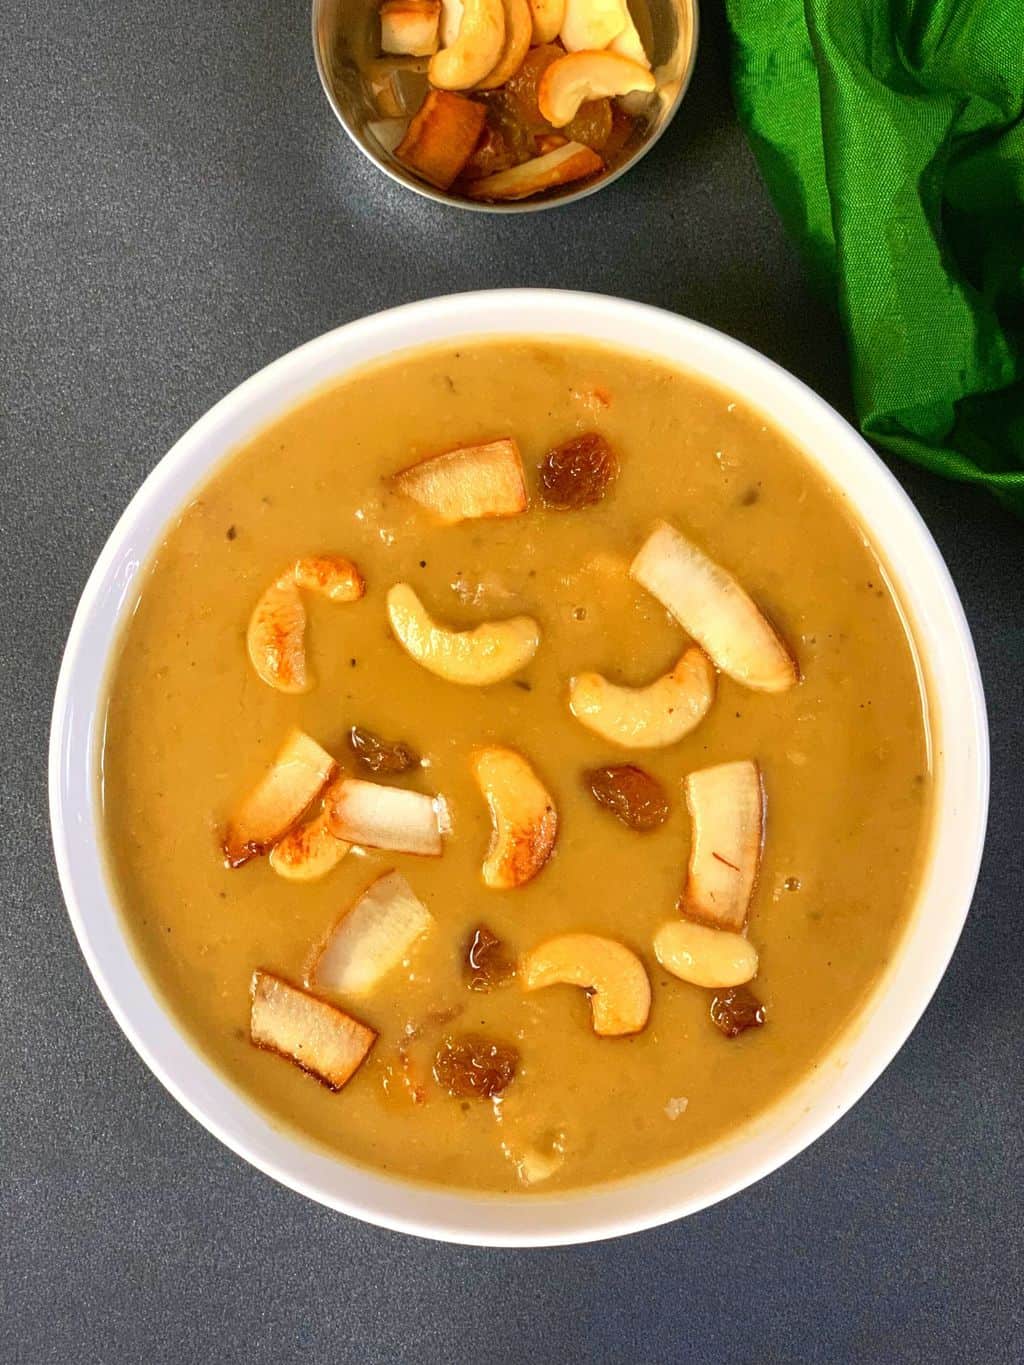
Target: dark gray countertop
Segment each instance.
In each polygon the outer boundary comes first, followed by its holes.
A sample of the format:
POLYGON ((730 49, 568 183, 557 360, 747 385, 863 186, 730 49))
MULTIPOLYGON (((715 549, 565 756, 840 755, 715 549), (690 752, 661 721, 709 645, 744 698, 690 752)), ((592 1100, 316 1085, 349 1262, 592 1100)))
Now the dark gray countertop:
POLYGON ((302 0, 168 0, 157 6, 97 0, 62 6, 6 0, 0 49, 0 409, 4 739, 0 1009, 0 1355, 4 1362, 446 1362, 1019 1362, 1024 1356, 1022 1303, 1022 800, 1024 609, 1023 528, 984 497, 905 468, 898 471, 946 554, 975 634, 988 693, 994 746, 992 825, 978 895, 954 963, 915 1035, 867 1097, 816 1146, 756 1187, 688 1221, 616 1243, 560 1251, 485 1252, 434 1245, 363 1227, 278 1187, 229 1153, 176 1105, 136 1058, 100 999, 72 938, 51 863, 45 803, 45 753, 50 702, 64 636, 90 566, 129 496, 169 444, 216 399, 265 362, 337 323, 410 299, 467 288, 529 284, 588 288, 665 305, 741 336, 847 408, 842 348, 833 319, 809 296, 738 131, 728 95, 724 21, 711 0, 694 87, 675 126, 642 165, 604 194, 551 214, 502 220, 447 211, 390 186, 341 136, 317 87, 302 0))

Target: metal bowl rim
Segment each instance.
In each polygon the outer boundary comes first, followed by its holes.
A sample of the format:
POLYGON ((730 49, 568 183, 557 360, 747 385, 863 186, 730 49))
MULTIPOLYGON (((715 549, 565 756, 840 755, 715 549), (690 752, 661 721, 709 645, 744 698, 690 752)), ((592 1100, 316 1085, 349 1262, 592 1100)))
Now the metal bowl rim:
POLYGON ((341 109, 327 75, 318 36, 318 22, 326 0, 311 0, 311 34, 315 64, 322 89, 338 121, 351 141, 368 160, 394 183, 436 203, 477 213, 524 214, 565 206, 580 201, 612 184, 638 163, 659 140, 673 121, 692 81, 700 35, 699 0, 683 0, 689 7, 692 19, 690 53, 676 96, 656 130, 641 143, 630 157, 614 170, 588 185, 565 195, 547 199, 526 200, 506 203, 479 203, 438 190, 409 176, 405 177, 381 159, 359 138, 341 109))

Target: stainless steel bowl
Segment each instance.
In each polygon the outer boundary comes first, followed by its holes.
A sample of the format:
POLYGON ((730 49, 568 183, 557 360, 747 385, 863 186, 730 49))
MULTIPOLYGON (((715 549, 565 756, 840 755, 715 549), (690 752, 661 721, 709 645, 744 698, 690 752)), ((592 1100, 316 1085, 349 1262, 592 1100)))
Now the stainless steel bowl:
POLYGON ((639 115, 640 131, 631 150, 620 164, 599 179, 578 189, 570 185, 533 199, 504 203, 482 203, 437 189, 419 179, 399 163, 393 154, 396 120, 383 117, 373 102, 372 75, 378 56, 379 30, 374 0, 312 0, 312 33, 315 57, 322 87, 341 125, 359 149, 392 180, 431 200, 470 210, 493 213, 527 213, 570 203, 603 189, 632 167, 660 137, 677 111, 688 87, 696 56, 698 32, 698 0, 631 0, 630 8, 653 61, 659 89, 643 99, 630 109, 639 115))

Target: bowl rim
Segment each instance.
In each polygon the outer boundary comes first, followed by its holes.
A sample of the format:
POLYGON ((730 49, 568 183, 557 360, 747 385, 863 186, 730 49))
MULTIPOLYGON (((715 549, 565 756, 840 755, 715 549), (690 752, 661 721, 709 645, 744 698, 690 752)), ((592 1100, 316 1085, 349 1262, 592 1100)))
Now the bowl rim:
POLYGON ((677 92, 655 132, 638 146, 630 157, 610 172, 576 190, 552 197, 505 202, 477 202, 439 189, 419 180, 411 174, 405 175, 376 154, 359 137, 339 104, 327 72, 319 38, 319 22, 326 0, 311 0, 311 37, 315 64, 322 91, 336 119, 349 139, 368 161, 395 184, 437 204, 477 213, 510 215, 525 214, 561 207, 577 202, 597 193, 613 183, 635 166, 658 142, 673 122, 692 82, 696 64, 700 35, 699 0, 681 0, 689 6, 691 16, 691 43, 686 65, 681 76, 677 92))
POLYGON ((279 1182, 329 1207, 386 1228, 454 1243, 518 1247, 574 1244, 633 1233, 697 1212, 777 1169, 822 1135, 877 1079, 917 1024, 946 969, 966 918, 980 866, 988 806, 989 750, 983 690, 970 632, 947 568, 925 524, 894 476, 852 427, 810 388, 752 348, 704 324, 646 305, 601 295, 520 288, 455 294, 401 306, 338 327, 284 355, 237 386, 194 423, 150 472, 111 532, 82 593, 68 636, 54 700, 49 752, 50 815, 56 864, 72 927, 102 996, 139 1056, 183 1107, 234 1152, 279 1182), (328 382, 377 359, 439 341, 516 335, 558 337, 644 353, 732 390, 782 428, 853 508, 894 580, 928 674, 933 740, 942 752, 936 775, 931 843, 915 909, 888 966, 858 1014, 812 1074, 735 1134, 683 1161, 620 1181, 563 1195, 481 1195, 402 1182, 319 1150, 276 1126, 211 1066, 179 1028, 128 944, 97 839, 98 783, 95 778, 107 670, 135 577, 179 508, 219 461, 259 428, 328 382))

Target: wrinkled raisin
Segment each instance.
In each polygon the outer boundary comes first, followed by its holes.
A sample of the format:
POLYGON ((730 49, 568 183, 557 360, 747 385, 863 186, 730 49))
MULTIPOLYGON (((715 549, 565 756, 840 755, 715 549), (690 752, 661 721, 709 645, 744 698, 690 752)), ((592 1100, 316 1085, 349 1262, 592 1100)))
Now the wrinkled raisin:
POLYGON ((506 984, 514 974, 514 968, 505 951, 501 940, 485 925, 480 924, 474 931, 467 946, 465 965, 465 973, 467 984, 471 990, 484 992, 506 984))
POLYGON ((496 102, 509 120, 528 132, 551 133, 552 128, 539 111, 538 92, 541 77, 551 64, 565 55, 564 50, 556 44, 542 44, 531 49, 517 71, 497 94, 496 102))
POLYGON ((461 172, 461 178, 466 180, 482 178, 513 166, 516 162, 516 151, 500 129, 489 124, 485 129, 473 153, 461 172))
POLYGON ((618 473, 618 460, 605 438, 597 433, 587 433, 550 450, 540 465, 541 497, 547 506, 561 510, 576 510, 601 502, 618 473))
POLYGON ((613 118, 611 101, 604 98, 583 102, 577 113, 563 131, 568 140, 582 143, 600 152, 609 140, 613 127, 613 118))
POLYGON ((712 1022, 729 1038, 734 1038, 748 1028, 762 1026, 765 1021, 765 1008, 748 987, 742 985, 717 992, 712 1001, 710 1011, 712 1022))
POLYGON ((357 767, 364 771, 376 774, 383 773, 393 775, 402 773, 419 764, 420 758, 412 748, 401 742, 390 742, 359 726, 353 726, 349 733, 349 744, 355 755, 357 767))
POLYGON ((669 813, 669 804, 661 783, 646 771, 634 765, 614 765, 590 770, 585 773, 584 779, 595 800, 628 827, 638 831, 651 831, 664 823, 669 813))
POLYGON ((501 1093, 511 1082, 515 1075, 519 1058, 518 1050, 510 1045, 496 1043, 479 1035, 470 1034, 457 1038, 447 1038, 439 1049, 434 1060, 433 1073, 436 1081, 455 1098, 489 1098, 501 1093))

